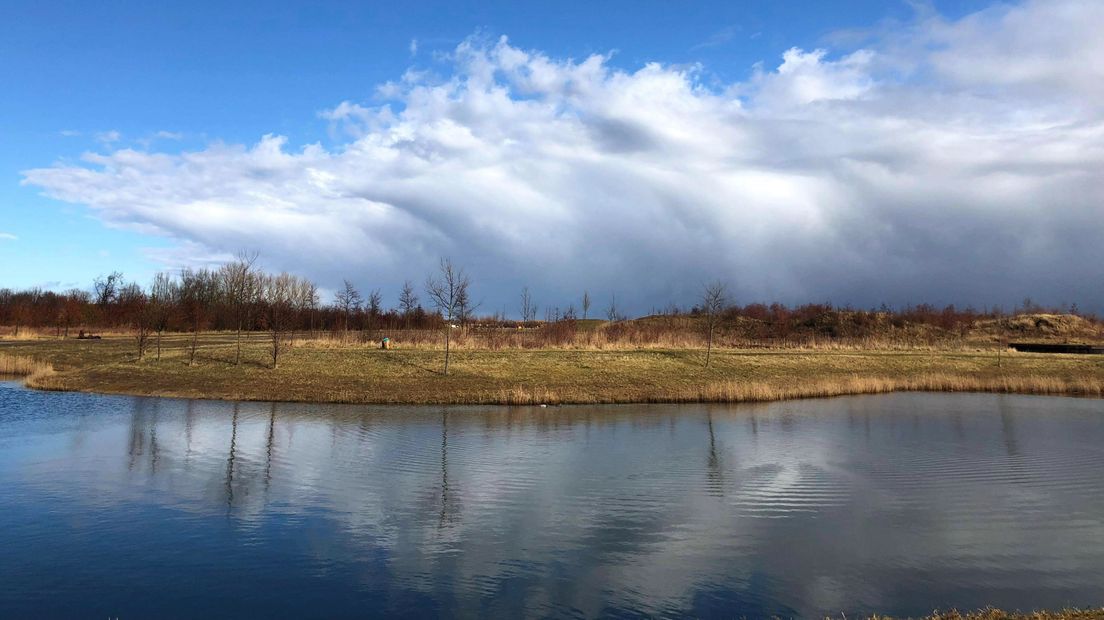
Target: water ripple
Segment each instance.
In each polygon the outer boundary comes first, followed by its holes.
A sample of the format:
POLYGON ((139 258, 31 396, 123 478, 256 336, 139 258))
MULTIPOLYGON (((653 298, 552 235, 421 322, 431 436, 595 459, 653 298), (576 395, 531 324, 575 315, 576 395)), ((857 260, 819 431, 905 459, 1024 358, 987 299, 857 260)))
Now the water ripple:
POLYGON ((0 386, 0 616, 24 616, 459 615, 589 617, 687 616, 799 616, 872 612, 908 615, 950 606, 1038 607, 1104 600, 1104 418, 1099 401, 982 395, 906 394, 747 406, 678 406, 523 408, 399 408, 203 402, 30 392, 10 383, 0 386))

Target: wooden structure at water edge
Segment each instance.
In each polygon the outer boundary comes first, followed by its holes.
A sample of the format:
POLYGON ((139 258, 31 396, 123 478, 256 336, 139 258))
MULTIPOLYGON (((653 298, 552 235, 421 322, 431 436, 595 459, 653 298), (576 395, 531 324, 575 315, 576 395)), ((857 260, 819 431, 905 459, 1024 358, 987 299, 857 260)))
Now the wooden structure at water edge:
POLYGON ((1009 347, 1018 352, 1047 353, 1086 354, 1104 354, 1104 346, 1099 345, 1079 344, 1039 343, 1009 343, 1009 347))

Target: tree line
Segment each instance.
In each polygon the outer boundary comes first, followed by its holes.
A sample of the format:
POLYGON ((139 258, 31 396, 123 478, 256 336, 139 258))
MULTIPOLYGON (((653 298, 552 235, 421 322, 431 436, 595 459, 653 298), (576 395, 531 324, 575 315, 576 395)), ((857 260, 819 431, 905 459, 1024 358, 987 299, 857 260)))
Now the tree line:
MULTIPOLYGON (((241 252, 230 262, 211 268, 190 268, 156 274, 147 285, 126 279, 119 271, 97 277, 90 288, 58 292, 34 288, 19 291, 0 287, 0 325, 12 326, 17 336, 22 329, 53 330, 58 337, 69 337, 74 330, 122 329, 134 334, 139 360, 150 353, 160 359, 162 335, 167 332, 189 333, 188 361, 194 364, 200 331, 234 332, 236 344, 235 364, 241 364, 242 334, 264 332, 270 341, 271 366, 276 367, 290 334, 328 332, 348 339, 350 333, 378 330, 443 330, 447 372, 453 329, 476 324, 480 327, 517 327, 507 311, 476 317, 480 304, 472 298, 470 277, 447 258, 420 286, 408 280, 400 287, 397 308, 384 308, 380 289, 363 292, 346 279, 330 299, 323 299, 319 287, 309 279, 286 273, 267 273, 258 266, 258 254, 241 252)), ((880 307, 862 311, 827 303, 790 306, 778 303, 733 304, 722 281, 705 284, 693 304, 683 309, 674 304, 649 314, 661 317, 689 317, 698 319, 705 339, 707 366, 718 326, 740 324, 749 338, 784 339, 795 333, 810 333, 829 338, 860 337, 878 326, 930 325, 948 333, 961 332, 979 320, 1011 316, 999 308, 941 307, 923 304, 901 308, 880 307)), ((600 318, 614 324, 627 320, 612 294, 604 307, 594 310, 594 298, 584 290, 578 304, 545 305, 542 322, 539 318, 541 308, 528 286, 520 291, 516 313, 523 326, 545 329, 554 341, 558 332, 573 333, 572 326, 580 319, 600 318)), ((1080 314, 1077 307, 1044 308, 1027 299, 1010 314, 1045 312, 1080 314)))
POLYGON ((277 367, 290 333, 341 332, 345 338, 352 331, 387 329, 438 329, 455 321, 470 322, 475 308, 469 295, 469 280, 462 269, 454 267, 447 258, 441 261, 440 276, 429 276, 421 290, 408 280, 402 287, 399 308, 383 309, 381 292, 375 288, 365 296, 347 279, 328 303, 322 299, 319 287, 307 278, 287 273, 267 273, 258 267, 256 253, 239 253, 235 259, 216 268, 190 268, 156 274, 148 285, 125 279, 120 271, 96 277, 89 290, 75 288, 61 293, 37 288, 24 290, 0 289, 0 325, 12 326, 17 337, 22 329, 53 330, 58 337, 68 337, 77 329, 79 338, 94 330, 123 329, 134 334, 138 359, 151 354, 161 359, 162 335, 170 331, 191 333, 187 352, 189 364, 194 364, 200 332, 210 330, 233 331, 236 342, 235 364, 241 364, 241 345, 244 332, 265 332, 270 339, 271 367, 277 367), (431 307, 427 310, 420 301, 420 292, 425 294, 431 307))

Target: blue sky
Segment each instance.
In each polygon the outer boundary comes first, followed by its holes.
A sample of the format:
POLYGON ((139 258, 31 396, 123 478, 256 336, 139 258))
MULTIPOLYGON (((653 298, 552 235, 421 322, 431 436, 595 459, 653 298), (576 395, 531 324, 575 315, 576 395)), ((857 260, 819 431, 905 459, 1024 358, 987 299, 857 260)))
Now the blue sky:
MULTIPOLYGON (((0 209, 4 214, 0 231, 19 236, 19 243, 0 243, 0 257, 20 266, 3 274, 3 286, 25 286, 58 282, 86 285, 96 274, 116 269, 145 278, 162 266, 148 260, 142 249, 166 245, 160 238, 104 227, 81 207, 44 199, 36 187, 20 187, 21 171, 76 157, 82 152, 150 140, 150 149, 177 150, 216 141, 252 143, 265 133, 285 134, 294 145, 329 139, 326 122, 315 115, 341 101, 370 99, 375 86, 401 75, 410 66, 433 66, 433 52, 447 52, 473 33, 508 34, 515 43, 569 58, 616 51, 611 63, 632 68, 650 61, 703 64, 726 80, 746 76, 755 63, 775 59, 793 45, 815 46, 836 30, 869 27, 881 20, 907 18, 913 10, 907 3, 876 0, 843 2, 830 7, 822 2, 647 2, 551 3, 529 2, 324 3, 216 2, 5 2, 0 9, 0 80, 7 94, 0 98, 0 209), (121 140, 107 145, 96 137, 118 131, 121 140), (181 140, 155 138, 160 131, 181 135, 181 140)), ((980 2, 940 2, 939 10, 957 15, 980 2)))
MULTIPOLYGON (((592 55, 606 55, 605 68, 632 74, 653 61, 674 72, 692 66, 696 86, 717 92, 738 92, 754 82, 756 72, 778 69, 787 50, 825 50, 823 64, 868 47, 881 59, 902 46, 884 33, 917 29, 931 17, 949 28, 967 28, 973 13, 994 6, 991 2, 956 1, 925 4, 857 0, 849 2, 630 2, 568 3, 481 2, 413 3, 267 3, 7 2, 0 5, 0 137, 0 232, 17 239, 0 239, 1 286, 86 286, 95 275, 117 268, 142 281, 173 262, 163 258, 184 243, 216 253, 231 251, 206 237, 134 214, 107 217, 86 205, 104 197, 71 196, 63 201, 44 197, 42 183, 21 183, 27 170, 91 166, 80 157, 87 152, 109 154, 128 149, 144 153, 205 152, 216 144, 253 146, 268 133, 286 137, 285 151, 293 153, 313 142, 336 154, 355 139, 319 114, 345 101, 368 107, 381 104, 376 88, 412 69, 447 78, 461 71, 450 57, 465 40, 492 47, 500 36, 509 36, 509 45, 560 62, 582 62, 592 55)), ((790 287, 748 286, 747 295, 793 297, 823 293, 806 285, 790 287)), ((842 298, 866 285, 858 281, 836 289, 842 298)), ((1022 297, 1019 291, 992 291, 993 300, 1022 297)), ((319 267, 315 275, 331 286, 336 273, 319 267)), ((272 268, 291 268, 297 261, 273 257, 272 268)), ((638 303, 650 303, 677 290, 659 290, 638 303)), ((357 268, 370 271, 392 263, 382 261, 357 268)), ((885 68, 868 80, 887 81, 885 68)), ((558 296, 561 284, 548 285, 558 296)), ((535 279, 530 271, 516 278, 535 279)))

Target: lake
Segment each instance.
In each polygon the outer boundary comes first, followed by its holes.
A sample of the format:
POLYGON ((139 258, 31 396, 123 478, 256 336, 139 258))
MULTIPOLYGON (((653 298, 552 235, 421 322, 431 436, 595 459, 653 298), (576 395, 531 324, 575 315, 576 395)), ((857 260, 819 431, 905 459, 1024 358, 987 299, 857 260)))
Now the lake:
POLYGON ((0 617, 154 617, 517 616, 812 616, 867 613, 924 614, 936 607, 1052 607, 1104 605, 1104 401, 1007 395, 910 393, 749 405, 506 407, 388 407, 216 402, 29 391, 10 381, 0 383, 0 617))

